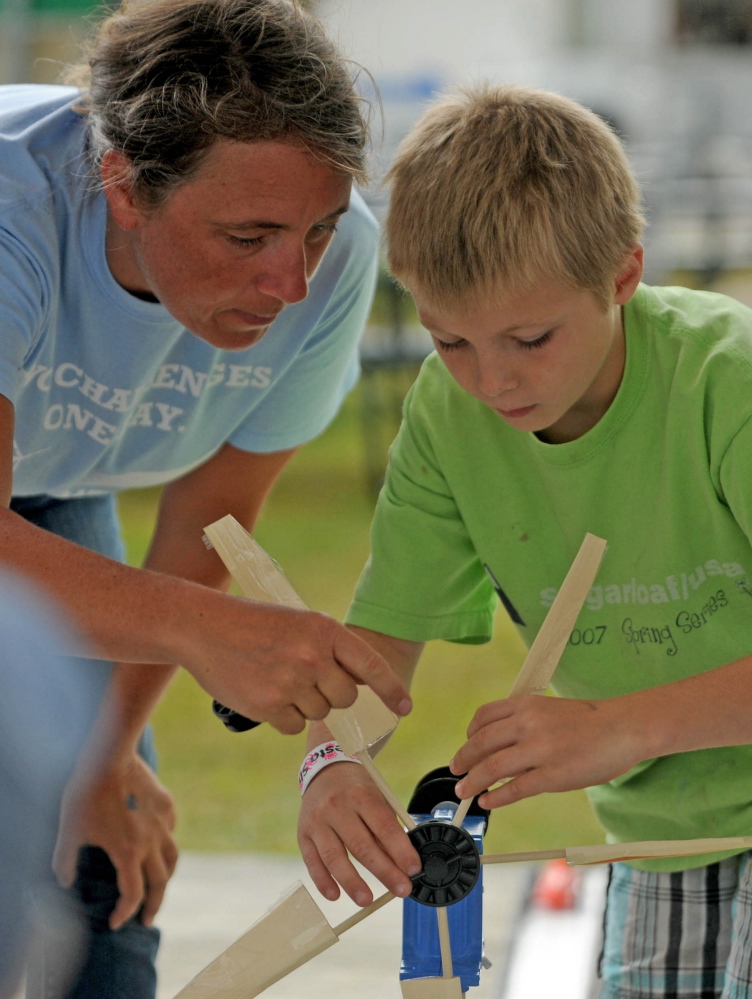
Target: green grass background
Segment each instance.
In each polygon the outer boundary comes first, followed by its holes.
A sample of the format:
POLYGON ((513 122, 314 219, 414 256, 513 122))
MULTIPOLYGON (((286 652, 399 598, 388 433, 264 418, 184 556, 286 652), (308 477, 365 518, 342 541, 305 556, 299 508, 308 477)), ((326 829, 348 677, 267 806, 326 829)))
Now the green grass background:
MULTIPOLYGON (((175 797, 178 814, 177 839, 182 848, 209 850, 255 850, 288 852, 296 850, 295 829, 299 801, 296 776, 304 751, 304 736, 283 736, 266 726, 246 734, 230 734, 212 715, 209 698, 187 674, 181 672, 158 708, 154 720, 162 779, 175 797)), ((255 534, 261 544, 276 558, 309 606, 342 618, 368 551, 368 533, 374 498, 367 485, 367 468, 384 461, 396 418, 395 400, 405 386, 384 373, 368 382, 369 400, 377 408, 365 433, 361 387, 351 395, 337 420, 324 435, 299 451, 271 494, 255 534)), ((505 615, 499 612, 494 640, 483 647, 437 642, 430 644, 420 664, 413 691, 415 707, 379 758, 379 767, 405 803, 415 783, 428 770, 447 763, 464 739, 464 731, 477 706, 507 693, 524 655, 522 644, 505 615)), ((494 851, 543 848, 603 841, 603 836, 582 793, 545 795, 493 813, 485 848, 494 851)), ((121 495, 121 511, 131 563, 140 564, 152 529, 158 493, 151 489, 121 495)))

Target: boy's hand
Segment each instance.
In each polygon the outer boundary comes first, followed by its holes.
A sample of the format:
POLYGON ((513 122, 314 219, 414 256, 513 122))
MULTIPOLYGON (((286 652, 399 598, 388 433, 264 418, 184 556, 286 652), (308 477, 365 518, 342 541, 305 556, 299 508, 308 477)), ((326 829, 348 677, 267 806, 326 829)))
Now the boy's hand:
POLYGON ((348 852, 397 896, 406 897, 413 890, 409 877, 421 871, 420 859, 397 818, 362 766, 353 763, 339 762, 327 767, 312 780, 303 797, 298 829, 298 843, 309 873, 320 892, 328 899, 335 900, 340 896, 339 884, 356 904, 365 907, 373 901, 373 894, 348 856, 348 852))
POLYGON ((453 773, 467 775, 457 786, 457 794, 466 799, 502 780, 515 778, 482 796, 479 803, 485 808, 494 808, 545 792, 569 791, 604 783, 624 773, 642 760, 639 718, 629 717, 626 698, 595 701, 545 697, 535 695, 496 701, 482 706, 476 713, 468 729, 468 740, 449 764, 453 773))

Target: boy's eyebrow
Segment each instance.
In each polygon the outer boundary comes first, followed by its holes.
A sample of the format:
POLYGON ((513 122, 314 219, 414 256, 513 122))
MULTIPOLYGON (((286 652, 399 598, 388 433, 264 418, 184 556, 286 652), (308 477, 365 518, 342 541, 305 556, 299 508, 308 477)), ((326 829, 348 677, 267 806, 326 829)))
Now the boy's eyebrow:
MULTIPOLYGON (((224 221, 217 221, 216 224, 238 230, 260 229, 277 230, 285 231, 291 229, 288 225, 281 223, 268 220, 259 219, 242 222, 224 221)), ((350 206, 349 203, 336 209, 314 224, 319 225, 327 222, 336 220, 348 211, 350 206)))
MULTIPOLYGON (((497 331, 501 335, 511 334, 521 330, 530 329, 541 326, 546 326, 553 325, 547 320, 537 320, 527 323, 513 325, 497 331)), ((444 335, 451 336, 457 336, 457 334, 451 332, 443 329, 434 322, 429 317, 419 314, 419 318, 423 326, 430 331, 444 335)))

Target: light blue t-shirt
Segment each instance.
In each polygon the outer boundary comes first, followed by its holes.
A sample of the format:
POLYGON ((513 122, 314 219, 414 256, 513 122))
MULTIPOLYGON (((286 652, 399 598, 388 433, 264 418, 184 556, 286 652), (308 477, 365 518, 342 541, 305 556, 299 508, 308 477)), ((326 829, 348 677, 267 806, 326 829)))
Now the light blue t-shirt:
POLYGON ((377 225, 357 193, 311 283, 307 299, 284 310, 260 342, 242 351, 220 351, 186 330, 160 304, 139 300, 119 286, 110 273, 105 256, 106 201, 93 183, 85 159, 86 118, 73 110, 79 92, 63 87, 22 85, 0 88, 0 392, 16 406, 13 495, 79 496, 165 483, 201 464, 227 442, 243 450, 263 453, 289 449, 322 432, 358 377, 357 344, 369 310, 376 272, 377 225))

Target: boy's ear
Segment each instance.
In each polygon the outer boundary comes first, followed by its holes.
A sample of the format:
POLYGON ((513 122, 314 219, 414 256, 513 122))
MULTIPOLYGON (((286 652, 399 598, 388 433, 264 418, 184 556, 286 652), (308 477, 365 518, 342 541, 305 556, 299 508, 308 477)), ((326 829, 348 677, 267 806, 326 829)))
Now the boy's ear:
POLYGON ((102 184, 111 216, 119 227, 125 230, 131 230, 144 215, 139 208, 133 195, 133 186, 131 176, 131 162, 127 156, 117 150, 108 150, 103 157, 100 169, 102 184))
POLYGON ((643 274, 644 250, 642 244, 636 243, 631 246, 624 259, 622 266, 615 279, 615 287, 614 304, 622 306, 628 302, 638 287, 643 274))

